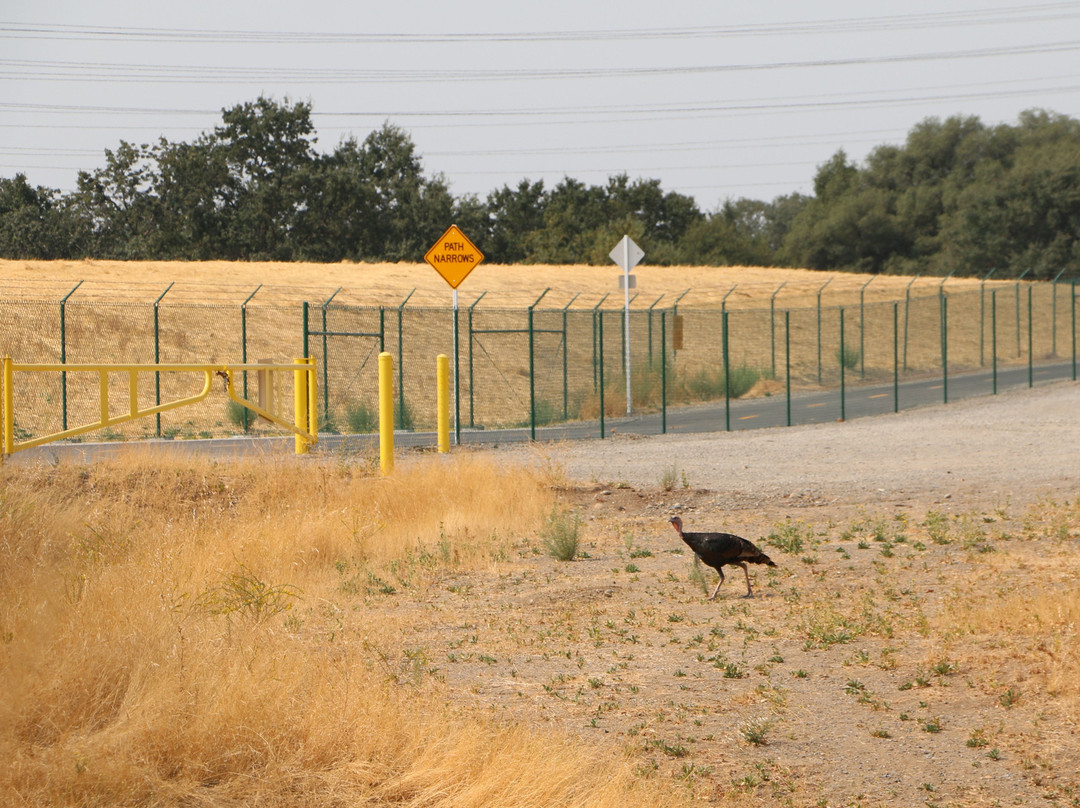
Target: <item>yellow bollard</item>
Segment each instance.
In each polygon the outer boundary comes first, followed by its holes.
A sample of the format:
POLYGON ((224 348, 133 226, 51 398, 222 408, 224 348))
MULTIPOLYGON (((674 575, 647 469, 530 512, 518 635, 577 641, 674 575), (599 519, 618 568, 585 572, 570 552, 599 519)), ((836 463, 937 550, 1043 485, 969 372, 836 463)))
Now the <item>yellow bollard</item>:
POLYGON ((450 440, 449 434, 450 430, 449 379, 449 357, 440 353, 437 357, 437 416, 438 438, 438 452, 443 453, 449 452, 450 440))
POLYGON ((380 443, 380 460, 381 474, 386 475, 392 473, 394 462, 394 414, 393 391, 393 358, 390 353, 382 352, 379 356, 379 421, 380 443))
MULTIPOLYGON (((296 358, 293 364, 298 366, 294 373, 294 424, 297 429, 307 431, 309 427, 308 422, 308 364, 306 359, 296 358)), ((302 454, 307 453, 309 449, 308 441, 300 435, 295 435, 295 454, 302 454)))
POLYGON ((14 440, 14 426, 13 405, 14 399, 12 387, 13 381, 12 358, 5 356, 2 360, 3 411, 4 409, 2 444, 2 454, 13 454, 14 440))

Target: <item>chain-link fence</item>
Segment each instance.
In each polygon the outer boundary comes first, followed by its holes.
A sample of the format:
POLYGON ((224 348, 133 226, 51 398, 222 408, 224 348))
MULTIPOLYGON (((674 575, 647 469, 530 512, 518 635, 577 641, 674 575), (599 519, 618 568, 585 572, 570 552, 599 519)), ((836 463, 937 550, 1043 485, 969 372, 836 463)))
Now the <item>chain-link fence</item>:
MULTIPOLYGON (((1018 283, 1012 286, 829 307, 787 308, 727 309, 656 308, 624 310, 611 308, 498 308, 475 305, 457 310, 411 306, 371 307, 333 304, 236 305, 0 300, 0 352, 20 363, 286 363, 306 354, 316 359, 320 424, 323 433, 360 434, 378 430, 377 357, 384 350, 395 358, 395 425, 403 431, 426 432, 435 429, 435 361, 439 353, 451 356, 452 422, 474 440, 499 429, 526 429, 531 436, 553 425, 575 425, 563 435, 603 435, 614 418, 624 431, 666 431, 669 418, 696 419, 694 428, 720 429, 852 417, 850 407, 872 397, 880 411, 925 402, 906 386, 929 380, 933 400, 948 401, 950 394, 994 393, 1000 386, 1076 376, 1077 329, 1076 284, 1018 283)), ((101 392, 96 374, 58 372, 21 375, 12 386, 17 440, 48 435, 97 417, 101 392)), ((271 433, 275 431, 221 393, 196 404, 89 435, 93 439, 179 438, 271 433)), ((140 408, 194 394, 202 380, 190 374, 152 373, 138 382, 140 408)), ((291 379, 284 374, 269 403, 285 413, 292 408, 291 379)), ((127 377, 109 378, 109 400, 127 406, 127 377)), ((238 392, 255 401, 257 384, 249 371, 238 383, 238 392)))

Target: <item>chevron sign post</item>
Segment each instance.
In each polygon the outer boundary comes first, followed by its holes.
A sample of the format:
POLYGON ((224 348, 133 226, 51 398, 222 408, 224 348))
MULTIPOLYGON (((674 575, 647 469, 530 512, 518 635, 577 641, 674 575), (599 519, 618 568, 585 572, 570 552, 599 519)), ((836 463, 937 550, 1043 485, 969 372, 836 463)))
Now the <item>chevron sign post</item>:
POLYGON ((630 416, 632 407, 631 394, 630 323, 629 310, 631 278, 630 271, 644 258, 644 252, 629 236, 625 235, 608 256, 623 269, 624 309, 625 357, 626 397, 627 404, 626 411, 630 416))

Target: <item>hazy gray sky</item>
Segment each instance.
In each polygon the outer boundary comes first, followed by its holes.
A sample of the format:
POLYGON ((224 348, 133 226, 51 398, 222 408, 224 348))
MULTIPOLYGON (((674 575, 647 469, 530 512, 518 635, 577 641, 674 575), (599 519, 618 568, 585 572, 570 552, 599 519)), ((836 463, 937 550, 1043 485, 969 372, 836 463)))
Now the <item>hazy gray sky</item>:
POLYGON ((877 144, 902 142, 913 125, 930 116, 977 115, 986 123, 1013 123, 1021 111, 1035 107, 1080 116, 1080 2, 773 0, 754 2, 491 2, 365 2, 234 0, 147 1, 103 0, 0 0, 0 177, 25 172, 32 184, 71 190, 78 170, 100 167, 105 149, 127 142, 189 141, 220 123, 220 109, 263 96, 311 102, 321 151, 392 121, 412 134, 427 174, 443 173, 455 195, 479 195, 528 177, 552 187, 566 175, 594 185, 614 174, 660 179, 664 189, 689 194, 707 211, 731 196, 767 199, 795 191, 810 193, 815 168, 840 148, 859 161, 877 144))

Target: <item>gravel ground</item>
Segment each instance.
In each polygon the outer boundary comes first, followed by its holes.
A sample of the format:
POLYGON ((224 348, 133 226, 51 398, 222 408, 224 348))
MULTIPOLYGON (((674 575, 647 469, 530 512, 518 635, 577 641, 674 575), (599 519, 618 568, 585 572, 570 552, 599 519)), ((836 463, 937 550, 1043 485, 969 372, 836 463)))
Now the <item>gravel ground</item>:
POLYGON ((1064 383, 848 422, 732 432, 644 437, 631 435, 533 448, 507 446, 503 451, 512 456, 533 456, 559 465, 570 479, 655 487, 674 469, 677 484, 723 492, 735 508, 786 500, 791 505, 862 505, 894 503, 906 506, 936 506, 954 499, 968 506, 1030 503, 1044 496, 1076 495, 1080 470, 1080 384, 1064 383))

